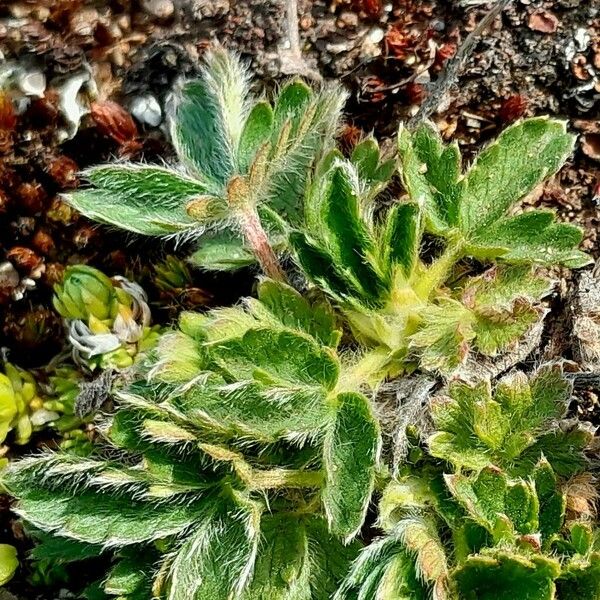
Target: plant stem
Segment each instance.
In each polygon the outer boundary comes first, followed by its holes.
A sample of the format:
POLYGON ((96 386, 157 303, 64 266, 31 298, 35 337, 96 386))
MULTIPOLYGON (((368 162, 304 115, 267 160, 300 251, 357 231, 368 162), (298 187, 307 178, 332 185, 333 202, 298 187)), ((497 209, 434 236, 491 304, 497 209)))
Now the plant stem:
POLYGON ((276 469, 264 470, 252 469, 248 484, 253 490, 262 490, 286 488, 319 488, 323 483, 323 473, 319 471, 296 470, 277 468, 276 469))
POLYGON ((287 279, 275 254, 260 220, 259 216, 255 208, 249 208, 242 211, 240 215, 241 228, 246 242, 258 261, 264 273, 269 277, 277 281, 286 282, 287 279))
POLYGON ((463 255, 463 245, 459 242, 450 243, 444 252, 439 258, 435 260, 422 276, 415 283, 413 287, 416 294, 423 300, 427 300, 433 291, 440 287, 446 279, 452 268, 463 255))

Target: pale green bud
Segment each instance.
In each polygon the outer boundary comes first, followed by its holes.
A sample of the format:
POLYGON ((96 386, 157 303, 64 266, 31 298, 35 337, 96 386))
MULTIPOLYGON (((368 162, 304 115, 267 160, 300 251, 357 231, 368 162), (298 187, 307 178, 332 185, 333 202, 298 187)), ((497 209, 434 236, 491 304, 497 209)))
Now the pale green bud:
POLYGON ((63 317, 69 319, 81 319, 87 321, 92 316, 100 321, 112 318, 116 312, 118 302, 115 288, 111 280, 99 270, 83 265, 77 265, 67 268, 62 283, 55 286, 54 306, 63 317))

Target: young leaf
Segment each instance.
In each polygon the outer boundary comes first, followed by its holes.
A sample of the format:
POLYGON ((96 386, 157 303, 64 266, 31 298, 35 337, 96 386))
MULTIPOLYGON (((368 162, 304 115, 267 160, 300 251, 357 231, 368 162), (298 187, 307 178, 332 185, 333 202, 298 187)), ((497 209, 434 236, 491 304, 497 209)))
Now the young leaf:
POLYGON ((397 265, 406 279, 410 277, 418 258, 420 238, 420 210, 415 204, 405 203, 394 206, 389 212, 386 218, 386 228, 381 241, 382 264, 392 268, 397 265))
POLYGON ((564 414, 571 387, 557 368, 541 368, 530 380, 522 372, 507 376, 498 383, 493 397, 490 382, 482 381, 474 385, 458 381, 451 382, 448 389, 450 398, 434 399, 431 408, 436 431, 428 440, 429 448, 432 455, 446 460, 455 465, 457 469, 466 468, 478 471, 487 465, 503 468, 516 475, 527 473, 539 460, 543 454, 558 473, 575 473, 574 467, 584 460, 582 449, 587 437, 578 438, 574 433, 557 428, 555 424, 564 414))
POLYGON ((270 138, 272 131, 274 117, 272 107, 266 102, 260 102, 253 107, 247 119, 239 141, 238 156, 238 160, 239 168, 241 173, 246 173, 261 146, 270 138))
POLYGON ((366 397, 357 393, 342 393, 337 398, 337 412, 335 420, 325 437, 324 446, 324 465, 326 476, 326 483, 323 493, 323 501, 332 533, 343 536, 348 541, 355 537, 363 523, 373 489, 376 468, 379 457, 381 443, 379 426, 372 413, 370 405, 366 397))
POLYGON ((355 285, 361 289, 363 300, 368 306, 377 303, 386 290, 386 281, 371 260, 375 253, 375 244, 372 235, 368 230, 360 212, 359 191, 356 186, 356 181, 352 181, 352 172, 342 164, 334 165, 330 174, 323 204, 324 232, 326 246, 333 250, 336 261, 352 278, 355 285))
POLYGON ((336 317, 328 303, 324 300, 312 304, 298 292, 288 285, 266 279, 259 284, 258 291, 258 298, 260 302, 254 306, 259 307, 265 307, 283 326, 309 334, 325 346, 337 347, 342 333, 338 328, 336 317))
POLYGON ((171 133, 178 155, 198 178, 210 185, 210 193, 221 192, 229 178, 233 175, 237 167, 237 151, 246 117, 249 111, 248 100, 249 80, 248 73, 236 57, 219 48, 208 53, 205 59, 201 79, 186 83, 180 91, 171 121, 171 133))
POLYGON ((427 229, 433 233, 440 235, 444 235, 450 227, 445 220, 440 207, 436 200, 431 186, 426 176, 427 166, 415 150, 412 134, 405 128, 401 126, 398 133, 398 144, 399 158, 401 167, 400 174, 405 188, 411 201, 423 210, 427 229))
POLYGON ((539 529, 544 541, 550 540, 552 536, 558 533, 562 527, 564 521, 566 508, 566 497, 559 489, 556 476, 549 462, 543 457, 533 470, 533 480, 540 505, 539 514, 539 529))
POLYGON ((231 233, 220 231, 202 237, 198 247, 189 259, 191 263, 198 267, 208 271, 233 271, 256 264, 256 260, 250 251, 244 247, 242 239, 231 233))

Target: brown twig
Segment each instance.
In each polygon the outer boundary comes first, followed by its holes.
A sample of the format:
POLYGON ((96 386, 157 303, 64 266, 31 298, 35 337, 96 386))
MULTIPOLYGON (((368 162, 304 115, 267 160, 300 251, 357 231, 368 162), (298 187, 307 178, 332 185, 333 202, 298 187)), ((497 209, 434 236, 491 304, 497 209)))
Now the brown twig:
POLYGON ((437 110, 447 92, 457 80, 461 69, 471 53, 476 43, 482 34, 493 21, 513 0, 498 0, 490 10, 477 25, 473 31, 469 34, 461 45, 454 56, 446 63, 446 67, 433 86, 430 93, 421 106, 418 111, 407 123, 408 128, 414 128, 437 110))
POLYGON ((284 0, 286 9, 286 21, 288 48, 284 48, 280 49, 281 69, 282 73, 290 75, 297 74, 318 81, 322 80, 321 74, 310 67, 307 63, 302 54, 301 44, 299 31, 298 4, 297 0, 284 0))

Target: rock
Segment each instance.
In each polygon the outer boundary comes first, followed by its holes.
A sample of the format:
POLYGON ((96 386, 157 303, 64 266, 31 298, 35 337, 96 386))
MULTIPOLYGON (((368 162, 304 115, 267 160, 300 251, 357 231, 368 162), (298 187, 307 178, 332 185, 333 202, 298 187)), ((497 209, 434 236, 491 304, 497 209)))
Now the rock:
POLYGON ((172 0, 142 0, 141 5, 143 10, 148 14, 158 19, 165 20, 173 16, 175 8, 172 0))
POLYGON ((151 126, 152 127, 156 127, 162 122, 162 110, 156 98, 150 94, 136 97, 131 103, 130 108, 131 114, 140 122, 151 126))
POLYGON ((542 9, 540 9, 533 12, 530 16, 528 21, 528 25, 531 30, 543 33, 554 33, 557 29, 559 24, 559 20, 554 14, 542 9))

